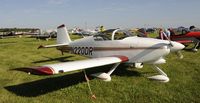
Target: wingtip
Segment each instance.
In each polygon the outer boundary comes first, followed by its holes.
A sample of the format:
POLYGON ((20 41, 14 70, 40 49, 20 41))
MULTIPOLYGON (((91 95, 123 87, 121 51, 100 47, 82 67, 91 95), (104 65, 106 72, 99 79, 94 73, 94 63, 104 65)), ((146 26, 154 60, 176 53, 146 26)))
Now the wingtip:
POLYGON ((49 67, 45 66, 40 66, 36 67, 25 67, 21 68, 11 69, 14 70, 24 72, 29 73, 27 74, 41 75, 53 75, 55 73, 53 69, 49 67))
POLYGON ((48 75, 53 75, 54 73, 54 72, 50 67, 42 66, 40 67, 32 67, 28 69, 32 69, 31 70, 33 74, 48 75))
POLYGON ((119 58, 119 60, 120 58, 122 62, 126 62, 129 61, 128 57, 119 55, 114 55, 114 56, 119 58))

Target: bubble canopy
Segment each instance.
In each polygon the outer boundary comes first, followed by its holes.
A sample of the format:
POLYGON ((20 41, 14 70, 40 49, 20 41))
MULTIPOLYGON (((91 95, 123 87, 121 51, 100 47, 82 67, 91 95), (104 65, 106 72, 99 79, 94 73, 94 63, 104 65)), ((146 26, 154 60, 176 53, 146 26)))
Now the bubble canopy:
POLYGON ((134 34, 127 30, 117 29, 108 29, 110 30, 106 30, 102 32, 99 32, 95 35, 93 36, 97 38, 96 40, 121 40, 127 37, 135 36, 134 35, 134 34))

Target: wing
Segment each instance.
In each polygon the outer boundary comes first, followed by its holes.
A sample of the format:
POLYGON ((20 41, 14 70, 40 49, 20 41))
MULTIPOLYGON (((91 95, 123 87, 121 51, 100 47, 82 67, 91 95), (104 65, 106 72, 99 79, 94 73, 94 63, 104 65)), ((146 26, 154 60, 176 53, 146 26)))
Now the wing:
POLYGON ((107 65, 111 64, 124 62, 128 61, 128 58, 125 56, 114 56, 110 57, 106 57, 96 58, 84 60, 75 61, 71 62, 59 63, 55 64, 51 64, 38 67, 34 67, 30 68, 32 73, 37 74, 49 75, 56 74, 60 73, 73 71, 77 70, 81 70, 83 69, 95 67, 107 65))
POLYGON ((188 37, 184 38, 173 38, 173 42, 174 41, 185 44, 186 43, 195 43, 200 42, 199 40, 193 37, 188 37))
POLYGON ((193 41, 191 40, 175 40, 175 41, 183 44, 188 43, 193 43, 193 41))

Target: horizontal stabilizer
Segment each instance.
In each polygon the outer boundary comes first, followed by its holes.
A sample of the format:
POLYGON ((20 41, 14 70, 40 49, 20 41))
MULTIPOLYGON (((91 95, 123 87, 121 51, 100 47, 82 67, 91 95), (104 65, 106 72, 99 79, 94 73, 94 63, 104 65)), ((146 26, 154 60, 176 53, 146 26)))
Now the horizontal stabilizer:
POLYGON ((64 46, 68 46, 71 41, 69 34, 64 24, 63 24, 57 27, 57 44, 53 45, 49 45, 45 46, 41 45, 38 47, 38 49, 43 48, 50 48, 64 46))
POLYGON ((44 48, 52 48, 64 46, 68 46, 68 44, 56 44, 54 45, 44 45, 46 46, 41 45, 37 48, 39 49, 44 48))

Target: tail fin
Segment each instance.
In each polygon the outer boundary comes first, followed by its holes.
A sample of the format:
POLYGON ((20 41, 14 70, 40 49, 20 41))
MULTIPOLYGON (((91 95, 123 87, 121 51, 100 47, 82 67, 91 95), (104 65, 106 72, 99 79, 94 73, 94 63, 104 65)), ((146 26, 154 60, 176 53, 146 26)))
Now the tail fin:
POLYGON ((57 44, 67 44, 71 42, 71 40, 68 32, 64 24, 63 24, 57 27, 57 44))

